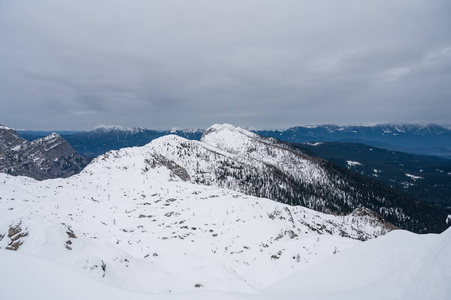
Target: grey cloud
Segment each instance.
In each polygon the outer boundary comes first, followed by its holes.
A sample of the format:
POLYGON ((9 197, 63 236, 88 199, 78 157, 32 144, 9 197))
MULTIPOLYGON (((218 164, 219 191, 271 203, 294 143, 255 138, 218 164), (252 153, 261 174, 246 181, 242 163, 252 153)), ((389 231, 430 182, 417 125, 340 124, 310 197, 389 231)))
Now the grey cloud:
POLYGON ((263 128, 279 128, 310 123, 353 123, 394 121, 398 122, 421 121, 448 123, 451 108, 449 87, 451 64, 451 38, 449 34, 451 5, 450 1, 345 1, 222 1, 63 1, 42 0, 25 3, 21 1, 0 4, 0 38, 5 41, 0 49, 0 122, 17 128, 55 129, 88 129, 100 123, 145 126, 150 128, 189 127, 206 127, 213 123, 224 122, 263 128))

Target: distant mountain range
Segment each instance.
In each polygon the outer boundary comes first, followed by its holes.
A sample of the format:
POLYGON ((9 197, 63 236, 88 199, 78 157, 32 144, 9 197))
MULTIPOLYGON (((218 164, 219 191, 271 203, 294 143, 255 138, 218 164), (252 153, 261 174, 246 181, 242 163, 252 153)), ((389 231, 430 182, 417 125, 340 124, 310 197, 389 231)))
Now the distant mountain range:
MULTIPOLYGON (((200 140, 204 130, 190 130, 175 128, 163 131, 152 130, 141 127, 128 128, 116 125, 108 126, 100 125, 91 130, 78 132, 60 132, 61 135, 70 143, 77 153, 89 157, 95 157, 112 150, 118 150, 127 147, 142 146, 157 138, 167 135, 174 134, 189 139, 196 140, 200 140)), ((39 131, 18 131, 19 136, 30 141, 49 134, 49 132, 39 131)))
POLYGON ((449 128, 434 124, 380 124, 371 126, 360 126, 356 125, 348 126, 326 125, 302 126, 293 127, 286 130, 259 130, 255 132, 263 136, 276 138, 280 140, 294 143, 315 142, 329 142, 336 141, 352 143, 360 143, 386 149, 424 155, 433 155, 447 158, 451 158, 451 131, 449 128))
MULTIPOLYGON (((273 137, 283 141, 295 143, 314 142, 326 142, 337 141, 351 143, 360 143, 391 150, 424 155, 433 155, 451 159, 451 129, 447 126, 442 126, 434 124, 380 124, 371 126, 364 126, 352 125, 348 126, 328 125, 296 126, 285 130, 259 130, 255 129, 249 130, 265 137, 273 137)), ((111 150, 117 150, 124 147, 141 146, 156 138, 170 134, 174 134, 192 140, 200 140, 204 130, 200 129, 192 130, 174 128, 170 130, 160 131, 148 129, 142 127, 126 128, 119 126, 102 126, 96 126, 93 130, 78 132, 57 132, 65 138, 79 154, 92 157, 105 153, 111 150)), ((32 131, 18 131, 19 136, 31 141, 36 138, 46 136, 52 132, 32 131)))

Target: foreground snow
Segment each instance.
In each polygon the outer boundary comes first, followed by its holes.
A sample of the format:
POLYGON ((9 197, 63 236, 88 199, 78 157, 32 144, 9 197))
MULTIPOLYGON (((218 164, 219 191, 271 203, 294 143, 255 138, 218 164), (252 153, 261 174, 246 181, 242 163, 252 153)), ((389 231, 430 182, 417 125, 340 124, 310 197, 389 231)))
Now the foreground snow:
POLYGON ((405 231, 397 230, 377 239, 349 249, 338 255, 328 258, 297 273, 274 285, 266 291, 283 299, 296 299, 300 296, 310 299, 445 299, 451 298, 451 238, 451 228, 441 234, 418 235, 405 231))
POLYGON ((400 230, 391 232, 385 236, 356 246, 306 268, 281 281, 258 294, 228 293, 202 290, 198 292, 183 293, 147 294, 138 293, 115 288, 92 279, 69 267, 50 260, 18 252, 0 251, 0 285, 0 299, 14 299, 150 299, 260 299, 264 300, 275 299, 332 299, 336 300, 369 299, 449 299, 451 295, 451 258, 449 254, 451 250, 451 229, 439 235, 425 235, 421 236, 400 230))

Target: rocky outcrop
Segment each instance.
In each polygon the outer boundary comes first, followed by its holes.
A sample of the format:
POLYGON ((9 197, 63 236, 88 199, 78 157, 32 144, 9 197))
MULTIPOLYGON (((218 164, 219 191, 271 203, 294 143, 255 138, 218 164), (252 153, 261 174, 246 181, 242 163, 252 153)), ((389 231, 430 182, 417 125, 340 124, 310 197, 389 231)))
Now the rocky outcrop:
POLYGON ((0 172, 16 176, 27 176, 39 180, 62 177, 68 177, 78 173, 89 163, 88 159, 76 153, 69 143, 56 133, 50 135, 30 142, 24 139, 18 137, 16 131, 0 124, 0 172))

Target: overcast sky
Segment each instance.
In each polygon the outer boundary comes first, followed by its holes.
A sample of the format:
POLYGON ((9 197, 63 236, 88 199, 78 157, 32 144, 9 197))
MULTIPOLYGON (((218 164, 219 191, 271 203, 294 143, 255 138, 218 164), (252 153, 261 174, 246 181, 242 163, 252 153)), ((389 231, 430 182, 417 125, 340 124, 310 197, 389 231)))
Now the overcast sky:
POLYGON ((113 124, 161 129, 174 127, 205 128, 214 123, 230 123, 244 127, 269 128, 285 128, 296 125, 328 123, 348 124, 388 122, 422 122, 451 123, 451 1, 398 0, 394 1, 326 1, 204 0, 177 1, 55 0, 0 0, 0 123, 16 128, 48 130, 85 130, 100 124, 113 124))

